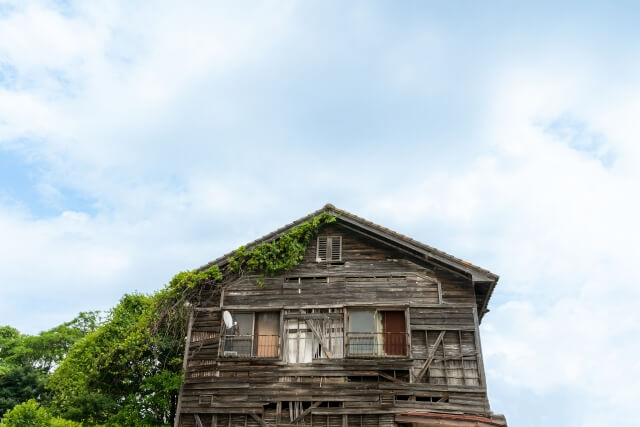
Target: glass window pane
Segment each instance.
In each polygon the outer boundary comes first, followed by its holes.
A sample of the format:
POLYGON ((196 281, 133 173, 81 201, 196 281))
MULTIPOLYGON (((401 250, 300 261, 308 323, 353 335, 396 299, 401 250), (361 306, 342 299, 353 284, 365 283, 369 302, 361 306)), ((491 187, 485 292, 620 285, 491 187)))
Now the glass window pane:
POLYGON ((253 335, 253 313, 232 313, 233 325, 231 328, 226 328, 226 335, 253 335))
POLYGON ((349 310, 349 332, 376 332, 375 310, 349 310))
POLYGON ((375 310, 349 310, 349 329, 350 333, 349 338, 349 353, 353 355, 366 355, 375 353, 375 342, 376 322, 376 314, 375 310))
POLYGON ((225 356, 250 356, 252 351, 253 333, 253 313, 232 313, 232 326, 225 329, 224 346, 223 350, 225 356))

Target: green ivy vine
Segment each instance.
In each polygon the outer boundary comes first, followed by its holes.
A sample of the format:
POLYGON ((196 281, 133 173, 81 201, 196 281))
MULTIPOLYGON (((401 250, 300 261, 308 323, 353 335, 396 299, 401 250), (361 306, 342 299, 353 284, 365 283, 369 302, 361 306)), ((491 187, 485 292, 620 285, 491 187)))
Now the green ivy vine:
POLYGON ((336 218, 332 214, 322 213, 299 225, 271 242, 262 242, 249 251, 243 245, 235 251, 233 256, 229 257, 226 265, 222 270, 216 264, 204 270, 196 270, 180 272, 173 277, 169 283, 168 287, 172 296, 196 288, 201 283, 221 282, 232 276, 240 276, 246 273, 251 273, 274 276, 282 272, 287 271, 298 265, 302 261, 309 243, 318 232, 321 226, 334 222, 336 218))
POLYGON ((228 261, 230 273, 241 273, 245 270, 250 273, 260 273, 269 276, 274 276, 282 272, 290 270, 301 262, 312 237, 316 235, 321 226, 335 221, 335 217, 328 213, 323 213, 295 227, 289 232, 270 242, 263 242, 248 252, 242 245, 228 261))
MULTIPOLYGON (((197 300, 200 296, 209 292, 219 292, 220 284, 248 274, 271 277, 294 268, 302 261, 307 248, 311 240, 323 225, 335 222, 336 216, 326 212, 314 217, 296 226, 288 232, 269 242, 263 242, 249 250, 244 246, 239 247, 222 267, 213 265, 203 270, 199 269, 181 272, 175 275, 166 287, 157 293, 157 315, 154 329, 173 330, 176 338, 184 336, 184 317, 185 307, 197 300)), ((264 286, 259 278, 256 282, 258 286, 264 286)))

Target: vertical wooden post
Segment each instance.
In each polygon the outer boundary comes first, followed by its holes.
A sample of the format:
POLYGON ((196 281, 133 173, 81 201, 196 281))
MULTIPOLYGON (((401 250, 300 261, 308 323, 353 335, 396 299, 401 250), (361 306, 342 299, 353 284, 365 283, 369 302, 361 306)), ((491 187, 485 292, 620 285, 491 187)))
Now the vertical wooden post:
POLYGON ((276 405, 276 425, 278 425, 282 422, 281 421, 282 401, 278 401, 276 405))
POLYGON ((183 358, 183 380, 180 386, 179 393, 174 422, 174 427, 179 427, 180 422, 181 402, 181 398, 183 394, 184 382, 188 365, 188 356, 189 348, 191 340, 191 335, 192 327, 194 319, 194 312, 192 307, 189 312, 189 316, 185 346, 183 358))
POLYGON ((407 306, 405 309, 405 314, 406 330, 405 332, 406 346, 404 350, 406 352, 406 356, 410 358, 413 358, 412 351, 411 339, 411 335, 410 322, 411 322, 410 315, 410 308, 407 306))
POLYGON ((343 337, 343 356, 345 359, 348 355, 349 336, 348 331, 348 311, 347 307, 343 307, 343 320, 344 324, 343 337))
POLYGON ((255 334, 256 314, 254 311, 252 314, 252 322, 251 341, 250 353, 249 356, 252 357, 254 356, 258 353, 254 353, 254 342, 256 337, 255 334))
POLYGON ((284 351, 285 349, 284 338, 285 334, 284 315, 284 309, 280 310, 280 335, 278 343, 279 346, 278 351, 278 355, 281 359, 282 360, 286 360, 284 351))
POLYGON ((220 293, 220 302, 219 306, 220 310, 220 331, 218 343, 218 352, 217 356, 219 357, 224 354, 224 339, 226 328, 224 321, 224 313, 223 309, 224 293, 225 288, 222 286, 220 293))
MULTIPOLYGON (((475 343, 477 359, 476 364, 477 362, 481 385, 486 389, 486 382, 482 352, 479 329, 479 323, 477 311, 477 307, 474 303, 473 312, 475 328, 475 343)), ((487 400, 487 406, 488 404, 488 398, 487 400)))
POLYGON ((447 332, 446 330, 441 332, 442 336, 442 343, 443 365, 445 377, 446 384, 449 385, 451 384, 449 380, 449 371, 448 367, 450 366, 448 363, 446 347, 445 342, 445 338, 447 334, 448 330, 447 332))

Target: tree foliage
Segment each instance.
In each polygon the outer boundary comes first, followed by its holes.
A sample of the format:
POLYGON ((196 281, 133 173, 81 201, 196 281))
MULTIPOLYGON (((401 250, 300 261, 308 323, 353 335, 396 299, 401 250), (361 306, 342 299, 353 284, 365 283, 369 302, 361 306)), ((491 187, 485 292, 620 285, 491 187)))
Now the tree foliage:
POLYGON ((18 366, 8 370, 0 376, 0 414, 20 403, 32 398, 37 398, 41 401, 44 396, 45 391, 44 386, 46 379, 42 372, 29 366, 18 366))
POLYGON ((0 423, 0 427, 81 427, 82 424, 60 418, 53 417, 47 409, 39 405, 35 399, 31 399, 21 404, 17 405, 6 413, 0 423))
POLYGON ((26 402, 16 406, 5 414, 1 423, 0 426, 5 427, 48 427, 51 415, 33 399, 31 399, 26 402))
POLYGON ((28 335, 22 334, 14 328, 7 326, 0 327, 0 416, 7 410, 31 398, 35 399, 40 402, 47 402, 49 396, 45 389, 48 374, 65 358, 73 344, 91 331, 96 329, 99 321, 97 312, 81 313, 73 320, 36 335, 28 335))
MULTIPOLYGON (((6 361, 7 366, 28 366, 47 376, 47 381, 35 382, 33 387, 45 385, 51 398, 41 399, 48 408, 36 407, 30 401, 13 409, 36 414, 42 408, 54 422, 80 422, 84 425, 111 425, 152 426, 169 424, 174 417, 179 389, 182 381, 182 359, 187 316, 191 304, 197 304, 201 295, 219 292, 222 283, 249 274, 272 276, 292 268, 299 264, 311 239, 323 225, 336 220, 332 215, 325 213, 304 222, 270 242, 260 244, 249 250, 242 246, 224 264, 176 274, 165 287, 152 295, 130 294, 123 297, 117 306, 108 312, 104 321, 99 322, 96 313, 83 313, 74 320, 42 333, 36 339, 21 336, 17 330, 8 327, 0 328, 0 374, 6 361)), ((34 389, 19 395, 17 400, 24 399, 30 393, 43 393, 34 389)), ((18 381, 26 387, 29 383, 26 377, 18 381)), ((10 411, 5 418, 14 416, 10 411)))
POLYGON ((171 412, 170 396, 178 391, 180 380, 179 372, 180 366, 179 349, 172 343, 168 343, 158 336, 152 336, 149 325, 152 321, 156 300, 154 296, 134 294, 124 296, 116 307, 110 311, 105 323, 97 330, 78 342, 51 377, 48 386, 53 395, 52 403, 56 413, 65 418, 93 423, 115 422, 115 419, 128 419, 132 413, 148 425, 162 424, 170 420, 171 412))

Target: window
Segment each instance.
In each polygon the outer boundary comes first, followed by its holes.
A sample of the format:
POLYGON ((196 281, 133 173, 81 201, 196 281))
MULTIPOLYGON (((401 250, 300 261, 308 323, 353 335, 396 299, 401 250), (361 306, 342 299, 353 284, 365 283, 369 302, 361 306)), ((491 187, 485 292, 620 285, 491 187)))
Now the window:
POLYGON ((316 262, 338 262, 342 261, 342 240, 341 236, 319 236, 317 241, 317 245, 316 262))
POLYGON ((289 310, 285 312, 285 361, 291 363, 309 363, 317 359, 343 358, 344 326, 342 308, 333 309, 321 309, 289 310))
POLYGON ((272 358, 279 357, 280 338, 279 334, 280 326, 280 312, 232 313, 226 311, 223 313, 224 327, 223 342, 222 346, 223 350, 223 356, 228 357, 249 357, 253 356, 257 357, 272 358))
POLYGON ((398 310, 356 309, 351 309, 348 313, 347 352, 349 356, 407 356, 407 338, 405 312, 398 310))
POLYGON ((415 334, 425 346, 432 361, 425 375, 421 378, 421 382, 433 384, 463 385, 474 386, 480 385, 480 376, 478 368, 478 356, 479 352, 476 343, 474 331, 452 330, 430 330, 415 334))

